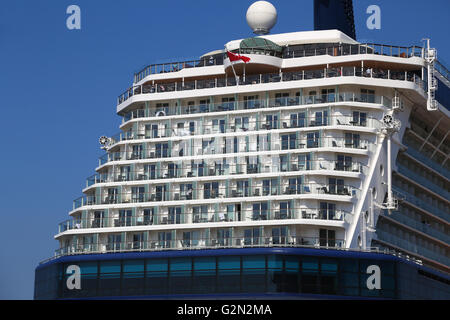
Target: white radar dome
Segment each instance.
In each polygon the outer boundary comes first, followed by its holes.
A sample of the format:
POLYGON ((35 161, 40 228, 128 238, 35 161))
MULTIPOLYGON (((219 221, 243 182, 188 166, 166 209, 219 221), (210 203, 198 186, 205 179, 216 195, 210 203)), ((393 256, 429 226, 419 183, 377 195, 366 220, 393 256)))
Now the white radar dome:
POLYGON ((270 3, 266 1, 257 1, 250 6, 247 11, 246 17, 248 25, 251 27, 254 33, 259 35, 268 34, 271 28, 276 24, 277 20, 277 11, 275 7, 270 3))

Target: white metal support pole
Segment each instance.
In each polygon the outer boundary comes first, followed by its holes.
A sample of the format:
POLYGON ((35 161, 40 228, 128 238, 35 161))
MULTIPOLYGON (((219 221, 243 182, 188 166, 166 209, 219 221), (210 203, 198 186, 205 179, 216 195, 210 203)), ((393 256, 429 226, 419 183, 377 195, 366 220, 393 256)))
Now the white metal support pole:
POLYGON ((361 223, 360 230, 361 230, 360 233, 361 249, 365 250, 366 248, 366 227, 365 214, 361 212, 360 217, 360 225, 361 223))
POLYGON ((388 198, 387 200, 388 206, 392 204, 393 203, 392 190, 392 178, 391 159, 391 136, 392 135, 388 134, 387 139, 387 177, 388 183, 387 181, 388 187, 388 198))
POLYGON ((370 191, 371 195, 370 208, 370 222, 369 226, 372 228, 376 227, 375 226, 374 219, 375 219, 374 210, 374 197, 373 190, 371 187, 370 191))

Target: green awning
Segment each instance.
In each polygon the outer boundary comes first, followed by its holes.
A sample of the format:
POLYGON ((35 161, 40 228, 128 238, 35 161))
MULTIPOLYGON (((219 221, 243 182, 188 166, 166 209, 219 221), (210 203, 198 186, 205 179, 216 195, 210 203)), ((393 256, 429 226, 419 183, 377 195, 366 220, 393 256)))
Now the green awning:
POLYGON ((263 38, 257 37, 253 37, 255 38, 248 38, 241 41, 240 45, 240 49, 253 49, 268 50, 273 51, 277 53, 282 53, 283 49, 282 47, 269 40, 263 38))

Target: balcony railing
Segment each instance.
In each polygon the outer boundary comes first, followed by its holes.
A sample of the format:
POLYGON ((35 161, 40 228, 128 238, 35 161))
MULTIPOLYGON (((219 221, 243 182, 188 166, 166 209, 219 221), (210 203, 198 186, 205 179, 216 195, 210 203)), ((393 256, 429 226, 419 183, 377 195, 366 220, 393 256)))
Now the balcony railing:
POLYGON ((99 167, 111 162, 153 159, 162 159, 176 157, 194 157, 207 155, 228 154, 238 154, 242 155, 254 152, 271 151, 280 151, 293 152, 293 150, 299 150, 321 148, 338 148, 365 150, 371 151, 375 146, 366 139, 350 139, 339 137, 308 138, 304 135, 298 139, 274 142, 270 143, 248 143, 245 141, 238 141, 235 143, 230 139, 229 143, 222 142, 214 143, 204 140, 200 145, 195 139, 188 148, 187 144, 178 143, 164 148, 157 149, 150 147, 150 150, 139 152, 128 151, 107 153, 99 158, 99 167), (203 142, 208 145, 205 146, 203 142))
POLYGON ((144 118, 150 118, 179 115, 187 115, 209 113, 244 110, 248 110, 268 108, 273 108, 320 104, 325 104, 341 102, 355 102, 376 104, 391 107, 392 103, 390 99, 383 96, 371 94, 363 94, 352 92, 342 92, 338 94, 334 94, 311 95, 299 97, 287 97, 271 99, 264 99, 230 102, 214 103, 172 107, 162 107, 150 109, 137 109, 124 114, 123 119, 123 123, 127 122, 133 119, 144 118))
POLYGON ((423 57, 423 48, 415 46, 409 47, 396 46, 370 43, 364 44, 349 44, 333 45, 325 48, 309 49, 289 49, 285 51, 283 58, 294 58, 314 56, 324 55, 337 56, 341 56, 365 54, 369 54, 380 55, 404 58, 417 57, 423 57))
POLYGON ((109 147, 111 147, 122 141, 144 140, 197 135, 221 134, 241 132, 249 132, 273 130, 280 130, 304 128, 312 128, 332 126, 345 126, 344 130, 353 127, 362 127, 374 129, 381 129, 381 121, 372 117, 359 118, 352 115, 311 116, 298 118, 298 111, 292 111, 296 117, 295 119, 289 119, 287 114, 281 119, 277 119, 272 121, 266 120, 262 120, 258 121, 254 120, 242 124, 230 123, 225 124, 225 122, 221 123, 213 124, 211 119, 207 124, 202 119, 196 122, 196 127, 192 128, 172 128, 168 127, 164 128, 160 125, 153 129, 141 130, 135 131, 131 130, 113 135, 109 147))
POLYGON ((383 230, 377 230, 377 234, 379 239, 401 248, 410 252, 415 253, 422 256, 441 263, 445 265, 450 265, 450 258, 441 254, 431 250, 422 246, 416 242, 413 242, 409 240, 404 239, 393 234, 387 232, 383 230))
POLYGON ((394 214, 389 216, 389 218, 399 222, 410 227, 428 235, 433 237, 446 243, 450 243, 450 236, 432 227, 426 223, 411 218, 402 213, 402 211, 396 211, 394 214))
POLYGON ((218 58, 213 58, 196 60, 177 62, 158 64, 153 64, 146 67, 134 75, 134 82, 136 83, 140 81, 146 77, 153 74, 158 74, 176 72, 180 71, 184 69, 197 68, 219 65, 223 65, 223 56, 218 58))
POLYGON ((398 164, 398 172, 406 176, 422 186, 434 192, 447 199, 450 199, 450 192, 443 187, 438 185, 434 183, 417 172, 411 170, 404 165, 400 164, 398 164))
POLYGON ((415 82, 421 89, 425 88, 424 83, 421 78, 413 72, 367 68, 353 67, 339 67, 333 68, 292 72, 284 72, 272 74, 268 74, 250 75, 245 78, 241 77, 238 84, 235 78, 214 78, 203 80, 186 81, 160 84, 144 85, 134 86, 128 89, 118 97, 118 106, 135 95, 163 93, 180 91, 205 89, 212 88, 220 88, 224 87, 252 85, 264 83, 270 83, 296 81, 328 78, 341 77, 360 77, 415 82))
POLYGON ((360 190, 352 186, 337 184, 297 184, 293 186, 285 184, 282 190, 282 184, 270 187, 267 192, 262 185, 252 185, 240 187, 234 186, 203 188, 192 188, 183 192, 179 190, 164 191, 163 186, 152 186, 152 192, 142 192, 134 193, 130 192, 124 193, 117 193, 99 196, 91 195, 81 197, 73 201, 73 210, 86 206, 117 204, 142 203, 148 202, 152 203, 170 201, 181 202, 189 200, 201 200, 241 198, 247 198, 252 197, 259 198, 271 196, 315 195, 321 195, 344 196, 353 198, 358 197, 360 190), (161 191, 156 191, 156 187, 161 187, 161 191))
MULTIPOLYGON (((367 54, 381 55, 404 58, 417 57, 423 57, 423 48, 414 46, 410 47, 406 47, 378 44, 369 43, 365 44, 351 44, 333 45, 325 48, 315 49, 292 49, 288 48, 284 53, 282 57, 285 59, 305 57, 325 55, 336 56, 341 56, 367 54)), ((204 67, 218 65, 222 65, 225 58, 225 54, 223 57, 211 58, 196 60, 158 64, 153 64, 146 67, 134 75, 134 83, 138 82, 150 75, 155 74, 167 73, 180 71, 184 69, 204 67)))
POLYGON ((418 160, 446 177, 450 177, 450 170, 449 170, 438 163, 429 158, 429 154, 425 154, 416 150, 415 146, 414 146, 410 143, 403 141, 406 146, 408 147, 406 151, 406 153, 410 155, 418 160))
POLYGON ((238 174, 257 174, 266 173, 278 176, 280 172, 292 172, 318 170, 330 170, 346 172, 363 173, 367 173, 367 167, 359 162, 328 161, 326 160, 308 160, 302 161, 292 160, 286 163, 269 165, 261 163, 222 164, 220 163, 207 165, 206 162, 203 167, 197 168, 193 168, 190 161, 180 165, 176 163, 171 163, 174 167, 170 170, 167 163, 161 168, 148 171, 143 170, 131 171, 116 171, 108 173, 96 174, 88 178, 86 182, 86 187, 101 183, 107 183, 131 181, 140 181, 168 179, 208 177, 213 177, 226 176, 238 174))
POLYGON ((256 212, 251 209, 237 212, 220 211, 197 213, 192 212, 171 214, 167 213, 162 214, 150 213, 146 215, 125 216, 121 217, 117 215, 111 217, 78 219, 70 219, 63 222, 58 225, 58 234, 70 230, 97 228, 128 227, 159 225, 189 224, 227 222, 248 221, 263 221, 286 220, 294 220, 298 219, 307 220, 336 221, 344 221, 351 223, 353 217, 352 213, 342 210, 333 210, 306 208, 294 208, 265 210, 256 212))
POLYGON ((242 237, 214 238, 184 239, 140 241, 126 241, 110 243, 106 242, 99 242, 95 244, 75 245, 60 248, 55 251, 55 257, 77 254, 108 253, 143 251, 189 250, 204 249, 229 248, 258 247, 303 247, 326 248, 333 249, 340 248, 345 249, 345 240, 339 239, 326 239, 315 237, 289 236, 290 237, 282 236, 274 237, 242 237))
POLYGON ((421 199, 413 194, 410 193, 397 186, 393 185, 391 189, 395 192, 394 193, 399 200, 405 200, 410 203, 442 219, 447 220, 448 220, 448 212, 443 209, 441 209, 436 206, 434 206, 421 199))

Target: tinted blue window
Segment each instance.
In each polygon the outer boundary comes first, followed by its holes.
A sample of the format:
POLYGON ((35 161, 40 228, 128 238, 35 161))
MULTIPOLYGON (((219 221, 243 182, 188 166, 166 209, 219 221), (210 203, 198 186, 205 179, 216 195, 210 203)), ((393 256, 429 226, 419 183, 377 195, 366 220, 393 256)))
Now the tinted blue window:
MULTIPOLYGON (((83 275, 88 274, 97 274, 97 262, 84 262, 86 263, 82 263, 78 264, 81 270, 81 274, 83 275)), ((67 271, 67 268, 66 269, 67 271)))
POLYGON ((123 262, 123 272, 127 273, 130 272, 143 272, 144 270, 144 260, 129 260, 123 262))
POLYGON ((358 282, 359 277, 357 273, 340 273, 340 277, 341 285, 345 287, 358 287, 358 282))
POLYGON ((192 266, 192 260, 189 258, 175 258, 177 259, 172 259, 170 265, 170 270, 173 271, 187 271, 191 270, 192 266))
POLYGON ((304 258, 302 261, 302 268, 304 272, 314 272, 314 273, 318 272, 319 266, 318 259, 314 258, 304 258))
POLYGON ((146 268, 147 272, 164 272, 168 270, 168 263, 167 259, 150 259, 152 260, 147 260, 147 264, 146 268))
POLYGON ((194 270, 215 270, 216 268, 216 259, 213 257, 203 257, 199 258, 195 258, 194 261, 194 270))
POLYGON ((268 268, 270 269, 281 270, 283 266, 283 264, 282 257, 278 256, 269 256, 268 259, 268 268))
POLYGON ((322 273, 336 273, 338 268, 337 267, 337 261, 324 259, 324 260, 321 261, 321 269, 322 273))
POLYGON ((238 256, 228 256, 230 257, 224 256, 226 257, 219 257, 218 260, 218 269, 221 270, 229 270, 231 269, 236 270, 240 270, 240 257, 238 256))
POLYGON ((101 262, 100 265, 100 271, 102 274, 105 273, 120 273, 121 269, 121 265, 120 261, 112 261, 108 262, 101 262))
POLYGON ((269 269, 265 270, 265 256, 243 256, 245 269, 243 275, 240 274, 240 256, 226 256, 218 257, 219 272, 216 277, 215 263, 216 257, 197 257, 193 259, 195 272, 191 272, 191 258, 172 259, 172 271, 169 277, 167 259, 147 259, 147 280, 143 279, 144 261, 123 259, 123 274, 121 274, 121 261, 100 261, 101 275, 97 275, 97 262, 76 262, 72 263, 80 266, 82 274, 82 290, 67 290, 65 284, 68 276, 65 272, 71 263, 62 263, 36 271, 36 298, 79 298, 99 296, 128 296, 197 293, 213 292, 219 293, 280 292, 297 292, 327 294, 343 294, 349 296, 358 296, 386 298, 429 299, 448 299, 448 284, 432 279, 425 274, 418 273, 417 267, 389 261, 381 261, 374 259, 361 259, 361 269, 357 259, 339 259, 339 269, 336 263, 337 259, 321 257, 311 257, 285 256, 267 255, 267 265, 269 269), (381 270, 381 290, 367 290, 367 282, 369 276, 366 272, 368 265, 378 265, 381 270), (281 273, 283 257, 286 270, 285 274, 281 273), (297 273, 300 261, 302 265, 302 274, 297 273), (394 276, 394 271, 398 272, 398 277, 394 276))
POLYGON ((357 260, 343 259, 340 262, 342 271, 353 272, 358 272, 358 262, 357 260))
POLYGON ((389 276, 382 276, 381 281, 381 288, 384 290, 394 290, 395 288, 395 280, 393 277, 389 276))
POLYGON ((287 257, 285 261, 285 266, 287 270, 298 270, 299 268, 299 262, 298 258, 294 257, 287 257))
POLYGON ((265 256, 244 256, 243 259, 243 268, 246 269, 261 269, 265 268, 265 256))
POLYGON ((394 274, 394 262, 384 261, 380 263, 379 264, 383 274, 395 275, 394 274))

